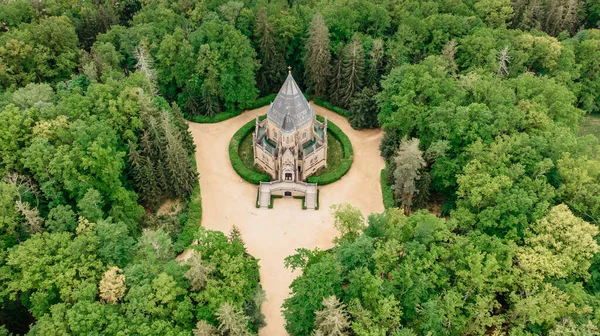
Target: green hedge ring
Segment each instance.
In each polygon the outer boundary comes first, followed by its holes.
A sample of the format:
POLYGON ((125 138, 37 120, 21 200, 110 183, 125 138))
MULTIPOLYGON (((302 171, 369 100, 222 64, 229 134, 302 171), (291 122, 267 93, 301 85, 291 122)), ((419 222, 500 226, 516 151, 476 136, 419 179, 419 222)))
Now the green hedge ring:
MULTIPOLYGON (((326 185, 334 182, 342 178, 349 170, 353 161, 353 150, 352 145, 347 135, 335 124, 328 119, 327 130, 334 138, 340 142, 343 152, 343 157, 339 165, 331 172, 318 176, 314 176, 308 177, 307 182, 312 183, 316 183, 319 185, 326 185)), ((317 116, 317 119, 322 122, 325 119, 321 116, 317 116)))
MULTIPOLYGON (((266 182, 270 181, 270 176, 266 174, 262 174, 254 171, 245 165, 239 155, 239 146, 246 137, 251 135, 255 128, 255 120, 253 119, 241 127, 233 136, 229 144, 229 155, 231 164, 238 175, 248 182, 254 184, 260 184, 260 182, 266 182)), ((318 176, 314 176, 308 177, 307 182, 312 183, 316 183, 319 185, 326 185, 335 182, 345 175, 349 170, 353 161, 353 150, 351 142, 345 133, 336 125, 332 122, 328 120, 327 130, 335 139, 339 141, 342 147, 343 157, 340 163, 335 169, 328 173, 318 176)), ((325 119, 321 116, 317 116, 318 121, 322 121, 325 119)))
POLYGON ((239 147, 242 141, 248 136, 250 136, 255 129, 255 119, 252 119, 238 130, 233 136, 229 144, 229 155, 232 166, 239 176, 245 180, 253 184, 260 184, 261 181, 266 182, 270 181, 270 175, 258 173, 245 166, 239 155, 239 147))

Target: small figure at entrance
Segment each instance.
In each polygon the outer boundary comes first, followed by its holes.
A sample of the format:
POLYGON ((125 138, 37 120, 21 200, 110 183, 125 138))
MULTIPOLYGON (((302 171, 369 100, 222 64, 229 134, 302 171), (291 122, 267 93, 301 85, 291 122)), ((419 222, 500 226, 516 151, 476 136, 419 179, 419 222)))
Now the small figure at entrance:
POLYGON ((285 176, 285 180, 288 181, 292 181, 292 173, 286 173, 285 176))

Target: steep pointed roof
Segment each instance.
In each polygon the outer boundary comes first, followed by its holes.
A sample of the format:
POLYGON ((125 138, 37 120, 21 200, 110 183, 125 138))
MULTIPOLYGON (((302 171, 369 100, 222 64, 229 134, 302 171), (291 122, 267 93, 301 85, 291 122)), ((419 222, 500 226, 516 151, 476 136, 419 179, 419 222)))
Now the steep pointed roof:
POLYGON ((275 99, 268 109, 267 117, 283 131, 290 131, 298 128, 310 121, 314 118, 314 111, 302 93, 290 72, 275 99))

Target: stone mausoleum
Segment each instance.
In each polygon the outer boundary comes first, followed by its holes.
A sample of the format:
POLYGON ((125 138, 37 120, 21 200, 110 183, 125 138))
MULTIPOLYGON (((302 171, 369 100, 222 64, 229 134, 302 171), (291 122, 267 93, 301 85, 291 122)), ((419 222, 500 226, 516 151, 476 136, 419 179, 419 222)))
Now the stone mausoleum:
POLYGON ((256 119, 254 138, 254 163, 270 175, 273 181, 261 184, 259 188, 259 205, 267 208, 271 200, 271 195, 292 196, 305 196, 305 206, 310 209, 316 206, 316 196, 317 188, 316 184, 306 183, 305 179, 327 165, 327 119, 320 123, 317 119, 313 108, 302 93, 290 72, 275 99, 268 108, 267 117, 263 120, 256 119))

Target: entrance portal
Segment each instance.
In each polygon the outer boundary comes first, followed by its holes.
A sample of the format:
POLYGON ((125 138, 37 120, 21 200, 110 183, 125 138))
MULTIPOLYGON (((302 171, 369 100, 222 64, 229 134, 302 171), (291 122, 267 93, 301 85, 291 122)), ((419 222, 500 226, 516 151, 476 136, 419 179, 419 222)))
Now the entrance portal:
POLYGON ((287 181, 291 181, 292 179, 292 173, 285 173, 285 180, 287 181))
POLYGON ((289 197, 293 196, 291 195, 293 194, 289 191, 286 191, 284 194, 284 196, 289 197))

